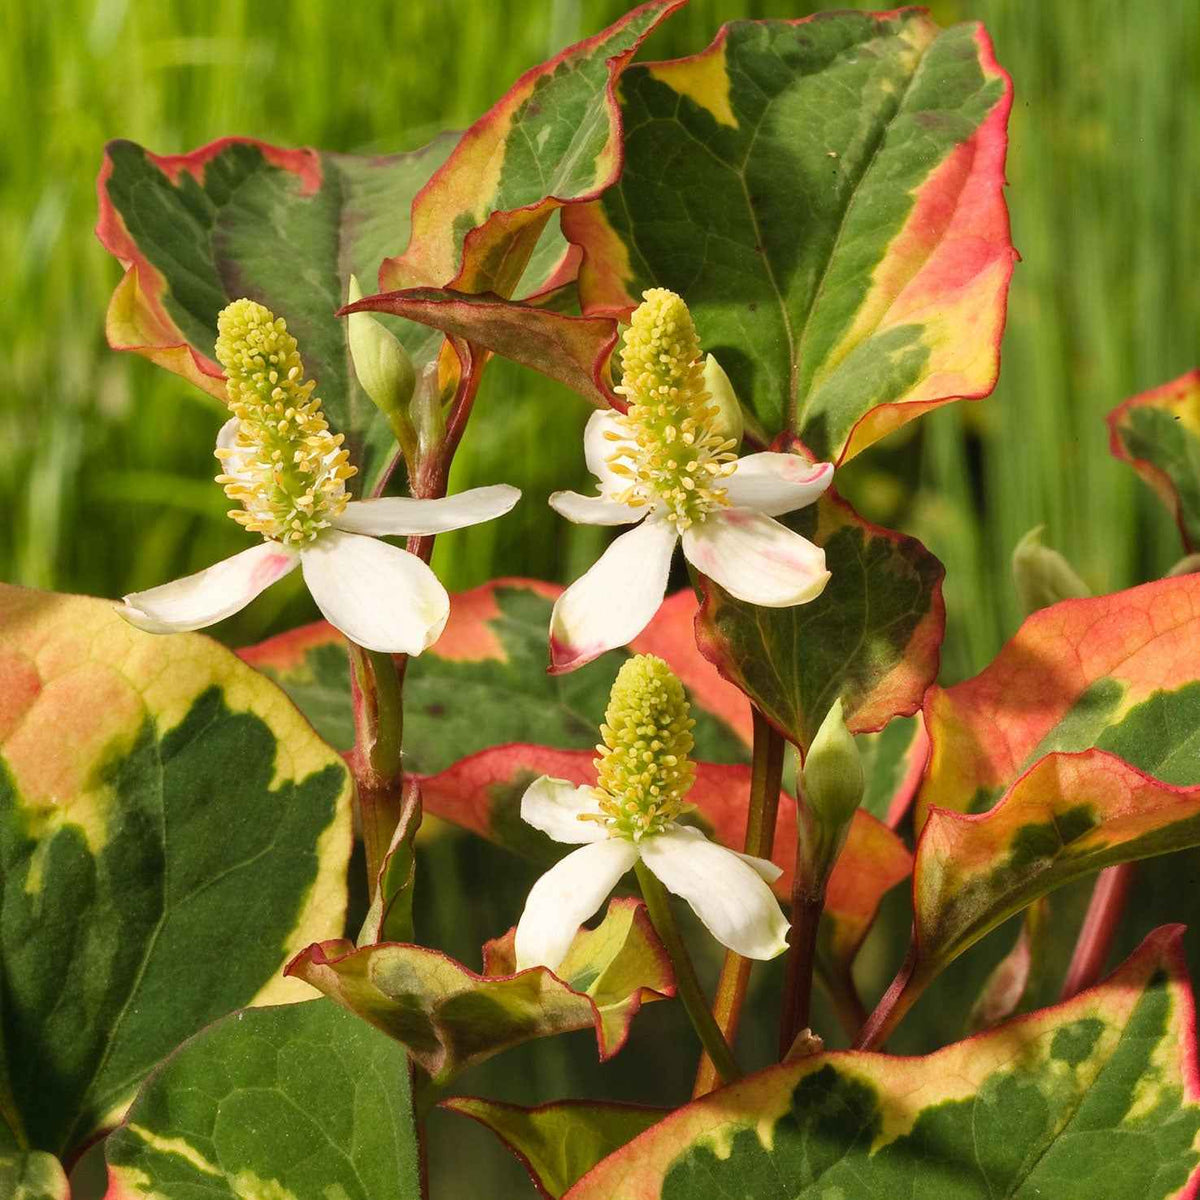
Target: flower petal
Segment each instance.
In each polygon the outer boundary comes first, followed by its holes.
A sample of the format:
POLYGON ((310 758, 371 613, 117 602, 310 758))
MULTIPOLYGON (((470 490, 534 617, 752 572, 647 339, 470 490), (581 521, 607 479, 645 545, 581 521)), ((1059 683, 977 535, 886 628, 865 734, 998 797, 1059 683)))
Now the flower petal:
POLYGON ((619 494, 627 485, 625 479, 613 471, 608 461, 617 450, 617 442, 606 435, 612 433, 619 434, 622 439, 629 435, 620 414, 610 409, 602 409, 593 413, 585 426, 584 439, 585 460, 590 471, 598 480, 601 492, 606 495, 619 494))
POLYGON ((742 956, 762 960, 773 958, 785 949, 788 924, 775 897, 757 871, 734 852, 712 842, 696 829, 678 827, 644 839, 640 845, 642 860, 670 891, 685 899, 715 939, 742 956))
POLYGON ((550 626, 551 673, 558 674, 580 667, 605 651, 628 643, 649 623, 661 603, 666 590, 672 553, 678 537, 674 527, 663 519, 652 516, 633 529, 617 537, 590 570, 567 589, 555 603, 550 626))
POLYGON ((729 508, 712 513, 703 523, 691 526, 683 534, 684 554, 693 565, 739 599, 762 607, 787 607, 812 601, 822 592, 830 576, 825 565, 824 551, 772 518, 745 508, 729 508))
POLYGON ((155 633, 183 632, 206 627, 242 609, 264 590, 292 570, 299 561, 296 552, 274 542, 264 542, 188 577, 126 596, 119 614, 138 628, 155 633))
POLYGON ((531 889, 515 932, 515 957, 518 970, 540 965, 557 970, 581 924, 595 913, 616 884, 638 858, 638 849, 627 839, 607 837, 602 841, 586 845, 570 853, 542 876, 531 889))
POLYGON ((737 460, 736 471, 723 483, 732 506, 751 509, 769 516, 775 516, 805 507, 819 498, 829 486, 835 469, 831 463, 810 464, 798 455, 762 451, 737 460))
POLYGON ((533 782, 525 792, 521 804, 521 817, 526 823, 540 830, 557 842, 569 844, 590 843, 608 839, 608 833, 600 821, 579 819, 584 814, 600 814, 594 789, 574 785, 567 781, 543 776, 533 782))
POLYGON ((509 512, 520 498, 520 490, 505 483, 472 489, 439 499, 423 499, 408 497, 389 497, 351 502, 334 522, 336 528, 352 533, 372 535, 411 535, 436 534, 486 522, 509 512))
POLYGON ((770 860, 737 851, 731 850, 736 856, 752 868, 767 884, 773 884, 783 873, 783 869, 770 860))
POLYGON ((322 614, 347 638, 368 650, 418 655, 440 636, 449 614, 449 596, 430 568, 415 555, 376 539, 328 529, 301 551, 304 579, 322 614))
POLYGON ((549 504, 558 513, 574 523, 594 525, 619 525, 635 523, 645 516, 647 510, 597 496, 586 496, 570 491, 558 491, 549 496, 549 504))

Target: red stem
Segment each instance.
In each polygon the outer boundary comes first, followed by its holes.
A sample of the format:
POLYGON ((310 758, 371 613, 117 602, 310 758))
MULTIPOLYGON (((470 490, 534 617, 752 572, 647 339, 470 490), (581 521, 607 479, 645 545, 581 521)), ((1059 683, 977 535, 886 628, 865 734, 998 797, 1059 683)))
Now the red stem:
POLYGON ((1096 983, 1102 975, 1112 949, 1127 903, 1135 873, 1135 863, 1124 863, 1105 869, 1098 877, 1061 991, 1060 1000, 1067 1000, 1096 983))
POLYGON ((917 964, 916 948, 915 943, 910 946, 908 954, 897 975, 860 1031, 852 1048, 862 1050, 873 1050, 881 1047, 924 990, 928 981, 919 977, 916 970, 917 964))

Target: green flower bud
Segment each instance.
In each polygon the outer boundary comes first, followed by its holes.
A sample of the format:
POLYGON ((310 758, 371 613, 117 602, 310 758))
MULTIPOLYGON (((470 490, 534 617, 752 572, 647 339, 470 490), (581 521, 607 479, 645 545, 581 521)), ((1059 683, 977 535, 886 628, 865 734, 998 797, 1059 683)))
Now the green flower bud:
MULTIPOLYGON (((416 378, 412 362, 400 341, 369 313, 351 313, 347 319, 350 351, 358 381, 389 422, 400 445, 407 457, 416 440, 406 409, 415 389, 416 378)), ((351 275, 349 283, 348 302, 353 303, 362 298, 362 292, 356 277, 351 275)))
POLYGON ((1090 596, 1091 592, 1062 554, 1041 544, 1042 526, 1038 526, 1025 535, 1015 548, 1012 558, 1012 571, 1017 594, 1027 615, 1063 600, 1090 596))
POLYGON ((812 742, 803 769, 803 785, 808 804, 819 819, 831 827, 848 826, 864 795, 865 779, 859 750, 844 721, 842 703, 839 697, 831 707, 812 742))
POLYGON ((704 386, 708 391, 711 403, 716 409, 718 414, 712 424, 712 432, 724 438, 731 439, 740 444, 744 431, 744 421, 743 410, 726 373, 712 354, 707 354, 703 371, 704 386))

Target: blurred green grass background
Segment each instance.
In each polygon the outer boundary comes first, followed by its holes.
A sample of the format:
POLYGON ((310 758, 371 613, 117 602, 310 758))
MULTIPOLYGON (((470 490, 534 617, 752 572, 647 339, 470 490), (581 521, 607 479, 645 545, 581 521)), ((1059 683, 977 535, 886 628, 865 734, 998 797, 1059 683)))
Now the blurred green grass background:
MULTIPOLYGON (((476 118, 524 69, 619 16, 625 0, 413 0, 402 3, 252 3, 248 0, 14 0, 6 6, 0 120, 0 250, 7 287, 0 313, 0 505, 0 579, 111 597, 195 570, 246 545, 212 479, 216 411, 201 393, 140 359, 108 351, 103 334, 104 307, 121 271, 94 240, 94 180, 106 139, 127 136, 162 154, 185 151, 226 133, 357 152, 407 150, 476 118)), ((1162 573, 1180 554, 1175 528, 1128 468, 1109 458, 1104 414, 1122 399, 1195 366, 1200 254, 1200 6, 1193 0, 941 0, 930 7, 941 22, 983 19, 1016 86, 1009 169, 1013 237, 1024 258, 1014 277, 1000 384, 990 399, 940 410, 870 451, 845 472, 840 484, 868 516, 917 535, 946 563, 950 616, 942 672, 949 681, 981 669, 1019 622, 1007 561, 1019 536, 1039 522, 1096 591, 1114 590, 1162 573)), ((437 568, 453 589, 504 573, 567 579, 594 555, 596 533, 557 521, 542 502, 550 490, 578 482, 582 467, 575 438, 587 414, 580 399, 508 363, 493 364, 456 466, 457 487, 503 479, 524 487, 527 501, 501 522, 440 539, 437 568)), ((528 880, 517 872, 484 907, 461 898, 453 881, 489 875, 485 849, 446 843, 431 859, 438 899, 427 901, 429 938, 467 957, 514 918, 528 880)), ((587 1076, 587 1035, 507 1056, 474 1085, 512 1099, 590 1093, 632 1096, 618 1074, 587 1076)), ((452 1118, 437 1144, 460 1148, 454 1162, 435 1171, 435 1195, 530 1195, 521 1173, 465 1122, 452 1118)), ((692 0, 646 47, 651 58, 699 50, 727 18, 805 15, 815 7, 797 0, 692 0)), ((316 615, 295 576, 216 632, 237 645, 316 615)), ((664 1038, 690 1059, 689 1034, 654 1008, 632 1053, 660 1057, 664 1038)))

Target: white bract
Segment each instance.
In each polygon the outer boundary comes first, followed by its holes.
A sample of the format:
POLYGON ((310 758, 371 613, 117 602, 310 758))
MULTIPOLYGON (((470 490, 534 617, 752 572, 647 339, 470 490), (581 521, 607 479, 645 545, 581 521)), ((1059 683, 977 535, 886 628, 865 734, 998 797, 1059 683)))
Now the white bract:
POLYGON ((261 306, 245 300, 230 305, 220 315, 217 353, 228 377, 229 405, 234 414, 218 434, 216 454, 224 469, 217 479, 241 506, 229 515, 265 542, 184 579, 125 596, 121 613, 132 625, 159 634, 204 628, 242 609, 264 590, 298 566, 321 613, 349 639, 368 650, 418 655, 439 637, 449 615, 449 596, 427 564, 411 553, 377 539, 382 535, 430 535, 470 526, 506 514, 520 498, 519 490, 505 484, 479 488, 441 499, 393 497, 351 502, 344 483, 353 473, 339 435, 331 434, 310 381, 305 383, 296 344, 283 322, 261 306))
POLYGON ((598 482, 598 496, 558 491, 549 500, 558 513, 579 524, 637 526, 615 539, 594 566, 564 592, 554 607, 550 635, 552 671, 558 673, 583 665, 605 651, 628 643, 648 625, 665 595, 673 552, 678 541, 691 564, 736 598, 762 607, 789 607, 816 599, 829 579, 823 550, 772 518, 811 505, 829 486, 834 471, 831 463, 812 464, 792 453, 761 452, 737 459, 735 431, 712 397, 729 391, 727 379, 711 355, 705 365, 690 314, 678 295, 653 288, 634 312, 622 352, 623 380, 619 389, 630 401, 627 413, 599 411, 590 418, 584 436, 585 461, 598 482))
POLYGON ((690 809, 684 798, 693 781, 691 721, 680 683, 661 659, 637 655, 624 664, 613 687, 597 761, 598 784, 590 788, 543 775, 530 786, 522 798, 521 818, 558 842, 580 846, 543 875, 532 888, 514 935, 517 970, 540 965, 557 970, 581 924, 595 913, 618 881, 640 859, 672 893, 686 900, 706 928, 725 946, 746 957, 769 960, 786 949, 787 922, 769 886, 782 872, 772 862, 735 852, 708 840, 701 831, 676 820, 690 809))

